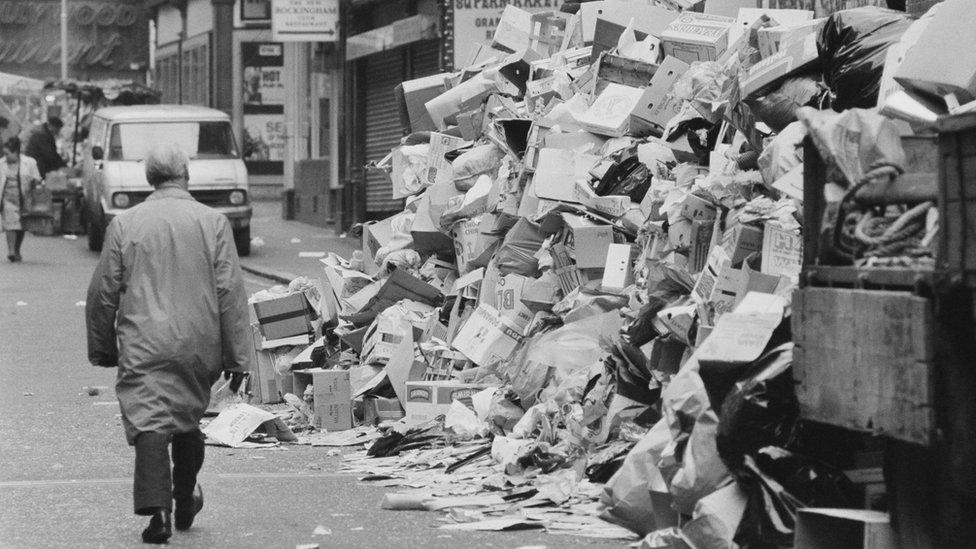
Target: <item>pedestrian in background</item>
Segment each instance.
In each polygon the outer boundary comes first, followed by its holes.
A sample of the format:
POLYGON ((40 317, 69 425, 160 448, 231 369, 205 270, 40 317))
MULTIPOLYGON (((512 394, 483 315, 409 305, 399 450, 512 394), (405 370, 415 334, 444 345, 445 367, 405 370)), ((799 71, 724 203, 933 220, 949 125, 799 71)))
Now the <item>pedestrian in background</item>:
POLYGON ((57 117, 49 117, 45 123, 33 129, 28 138, 24 151, 29 156, 35 159, 42 179, 51 171, 54 171, 66 166, 66 163, 57 150, 56 140, 64 125, 63 121, 57 117))
POLYGON ((21 247, 26 234, 21 222, 21 215, 27 211, 32 189, 42 181, 34 158, 21 154, 21 143, 19 138, 15 136, 4 141, 2 147, 4 158, 0 165, 0 181, 2 181, 2 210, 0 210, 0 224, 5 233, 8 250, 8 260, 12 262, 22 262, 21 247))
POLYGON ((198 425, 209 403, 211 387, 223 372, 231 374, 231 389, 236 392, 248 367, 250 338, 245 290, 230 225, 225 216, 194 200, 187 190, 189 158, 176 144, 154 147, 145 158, 146 179, 156 190, 142 203, 125 211, 109 223, 101 256, 88 289, 86 312, 89 359, 94 366, 118 367, 116 385, 127 441, 135 447, 134 500, 135 514, 152 517, 142 536, 145 543, 165 543, 171 535, 171 515, 178 531, 188 529, 203 505, 203 493, 195 480, 204 460, 204 438, 198 425), (172 444, 172 476, 167 449, 172 444))

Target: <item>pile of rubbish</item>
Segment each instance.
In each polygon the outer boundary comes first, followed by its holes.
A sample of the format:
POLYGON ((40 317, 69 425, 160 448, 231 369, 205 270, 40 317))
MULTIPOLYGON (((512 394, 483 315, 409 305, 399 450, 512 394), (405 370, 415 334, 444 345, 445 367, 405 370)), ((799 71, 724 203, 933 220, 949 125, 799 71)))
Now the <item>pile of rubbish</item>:
POLYGON ((799 509, 807 507, 864 508, 864 493, 805 442, 793 371, 792 297, 804 266, 803 227, 821 242, 814 263, 862 268, 884 265, 919 269, 931 264, 939 220, 927 187, 899 194, 891 189, 914 168, 901 143, 905 136, 924 135, 928 118, 971 107, 974 80, 952 89, 912 72, 945 54, 924 47, 940 27, 974 11, 964 0, 948 0, 917 20, 901 12, 871 6, 834 12, 742 8, 731 0, 604 1, 565 5, 562 12, 535 15, 508 5, 492 42, 463 70, 403 83, 397 90, 407 137, 375 168, 389 171, 395 197, 406 198, 403 213, 362 226, 363 250, 350 258, 325 257, 323 281, 304 280, 253 297, 258 364, 250 384, 257 403, 287 402, 285 407, 253 424, 285 423, 313 445, 366 445, 364 450, 345 455, 348 469, 368 480, 406 490, 386 496, 384 508, 444 510, 452 521, 443 528, 497 530, 527 528, 612 538, 642 539, 641 547, 791 546, 799 509), (827 180, 804 185, 804 163, 819 162, 827 180), (804 202, 826 201, 822 219, 803 219, 804 202), (817 159, 803 158, 807 138, 816 147, 817 159))

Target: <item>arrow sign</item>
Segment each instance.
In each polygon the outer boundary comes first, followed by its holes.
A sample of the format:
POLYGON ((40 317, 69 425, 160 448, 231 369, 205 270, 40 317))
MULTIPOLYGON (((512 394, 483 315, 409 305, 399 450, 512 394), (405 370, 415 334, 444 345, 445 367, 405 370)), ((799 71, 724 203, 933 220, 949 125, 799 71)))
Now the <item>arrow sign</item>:
POLYGON ((340 10, 339 5, 339 0, 272 0, 272 31, 274 41, 312 42, 325 41, 333 42, 337 40, 340 10))

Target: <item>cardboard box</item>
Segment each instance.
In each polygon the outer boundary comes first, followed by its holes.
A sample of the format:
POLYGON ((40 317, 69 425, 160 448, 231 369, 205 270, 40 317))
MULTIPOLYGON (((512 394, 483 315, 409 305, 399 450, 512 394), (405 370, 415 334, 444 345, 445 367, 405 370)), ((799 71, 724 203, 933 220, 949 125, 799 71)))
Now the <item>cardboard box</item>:
POLYGON ((743 271, 732 268, 731 259, 721 246, 717 246, 712 249, 705 267, 699 275, 692 292, 693 299, 700 304, 711 304, 714 308, 716 315, 720 315, 732 309, 735 304, 738 291, 742 284, 743 271))
POLYGON ((275 349, 261 350, 262 336, 257 324, 251 324, 251 333, 254 344, 254 360, 250 378, 251 394, 262 404, 273 404, 281 401, 281 395, 285 393, 283 376, 275 370, 275 359, 280 351, 275 349))
POLYGON ((896 538, 887 513, 872 510, 850 509, 800 508, 797 512, 794 545, 795 549, 833 549, 837 548, 862 549, 888 549, 896 546, 896 538))
POLYGON ((778 26, 791 26, 804 24, 813 19, 813 11, 798 9, 767 9, 752 7, 744 7, 735 15, 736 23, 730 31, 729 43, 733 44, 758 21, 764 16, 768 17, 778 26))
POLYGON ((368 396, 364 398, 364 423, 367 425, 374 425, 381 422, 388 421, 395 421, 405 417, 405 411, 397 398, 385 398, 373 396, 368 396))
POLYGON ((798 41, 786 45, 776 53, 764 59, 750 68, 740 83, 741 98, 748 98, 761 95, 765 92, 770 90, 782 80, 789 76, 807 69, 818 61, 817 36, 813 34, 808 34, 798 41))
POLYGON ((725 249, 726 253, 730 256, 733 266, 740 265, 749 255, 761 251, 763 246, 763 228, 750 225, 745 225, 737 223, 725 232, 722 238, 720 245, 725 249))
POLYGON ((427 110, 425 104, 445 91, 445 79, 451 75, 442 73, 421 78, 405 81, 394 88, 394 93, 398 102, 401 127, 405 129, 408 133, 420 131, 434 131, 436 127, 427 110))
POLYGON ((669 121, 680 112, 683 102, 673 97, 671 92, 675 82, 690 68, 689 64, 673 56, 667 56, 661 63, 644 92, 636 107, 632 111, 632 117, 637 123, 632 120, 632 129, 637 130, 643 125, 649 125, 651 130, 656 134, 660 134, 669 121))
POLYGON ((392 241, 393 237, 392 220, 400 214, 395 215, 382 220, 365 224, 363 231, 363 240, 362 247, 364 256, 364 262, 367 274, 371 275, 376 273, 379 270, 375 263, 375 257, 378 250, 392 241))
POLYGON ((452 231, 453 237, 453 243, 459 273, 463 275, 468 273, 475 268, 474 263, 491 243, 498 240, 498 238, 482 234, 480 230, 481 217, 461 221, 455 224, 452 231))
POLYGON ((976 49, 976 35, 972 28, 972 21, 976 20, 976 3, 966 0, 946 0, 940 4, 938 10, 916 43, 908 50, 902 63, 895 74, 895 80, 906 88, 939 97, 955 93, 960 104, 976 100, 976 56, 971 55, 976 49))
POLYGON ((514 351, 516 346, 522 339, 521 329, 512 321, 504 317, 494 308, 485 304, 479 304, 472 314, 463 325, 454 339, 452 345, 474 363, 480 366, 509 359, 514 351))
POLYGON ((352 394, 350 378, 350 371, 344 370, 307 369, 293 371, 295 394, 301 397, 309 385, 313 385, 313 424, 323 429, 330 431, 348 430, 352 428, 352 394))
POLYGON ((716 220, 696 220, 691 223, 691 239, 688 256, 688 273, 698 273, 705 267, 713 238, 713 234, 716 230, 716 220))
POLYGON ((415 381, 407 382, 406 423, 413 425, 432 420, 438 416, 446 414, 455 399, 473 410, 472 396, 487 387, 482 384, 463 383, 453 380, 445 381, 415 381))
POLYGON ((600 94, 583 115, 577 117, 578 122, 587 130, 594 133, 614 137, 624 136, 629 130, 629 121, 632 113, 639 105, 644 93, 643 89, 619 84, 610 83, 600 94))
POLYGON ((602 290, 611 293, 620 293, 631 284, 633 283, 633 276, 631 256, 631 244, 610 244, 607 251, 607 255, 601 285, 602 290))
POLYGON ((680 209, 678 215, 692 221, 697 220, 714 220, 717 216, 717 210, 711 202, 705 199, 689 193, 679 204, 680 209))
POLYGON ((502 276, 499 270, 492 263, 486 271, 486 275, 482 283, 479 302, 488 304, 498 310, 500 316, 513 322, 515 326, 521 330, 527 326, 532 318, 532 313, 522 302, 522 298, 526 284, 532 279, 528 277, 513 273, 502 276))
POLYGON ((614 242, 613 230, 611 226, 597 223, 577 215, 567 213, 563 213, 562 217, 564 224, 564 233, 562 241, 567 248, 571 248, 575 257, 577 267, 581 269, 601 268, 605 266, 609 246, 614 242))
POLYGON ((672 56, 690 64, 697 61, 715 61, 728 48, 729 31, 735 23, 735 19, 728 17, 717 16, 691 12, 684 12, 674 20, 660 36, 664 54, 672 56))
POLYGON ((314 330, 313 323, 318 317, 310 302, 317 302, 317 299, 313 300, 301 292, 296 292, 278 298, 251 303, 263 337, 268 340, 281 339, 310 333, 314 330))
POLYGON ((801 24, 791 25, 784 25, 773 27, 761 28, 757 30, 757 40, 761 57, 766 58, 771 56, 780 50, 782 46, 802 40, 806 36, 812 34, 817 36, 824 23, 824 19, 816 19, 801 24))
POLYGON ((453 181, 453 170, 452 163, 445 158, 445 154, 458 148, 464 143, 464 139, 459 137, 436 132, 432 132, 430 136, 430 142, 428 152, 428 166, 425 180, 428 185, 453 181))
POLYGON ((763 239, 761 273, 772 275, 795 276, 799 274, 802 268, 802 237, 798 232, 785 230, 774 224, 766 223, 763 239))

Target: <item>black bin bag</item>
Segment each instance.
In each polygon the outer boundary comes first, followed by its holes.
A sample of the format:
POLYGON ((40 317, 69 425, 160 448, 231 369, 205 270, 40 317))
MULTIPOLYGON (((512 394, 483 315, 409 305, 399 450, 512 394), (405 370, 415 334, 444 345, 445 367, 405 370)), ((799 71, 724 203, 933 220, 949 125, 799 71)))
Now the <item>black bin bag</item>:
POLYGON ((902 35, 914 21, 904 13, 876 7, 868 6, 837 12, 828 19, 817 40, 818 51, 825 81, 835 97, 831 107, 838 112, 852 108, 874 108, 877 104, 881 79, 888 48, 899 41, 902 35))

